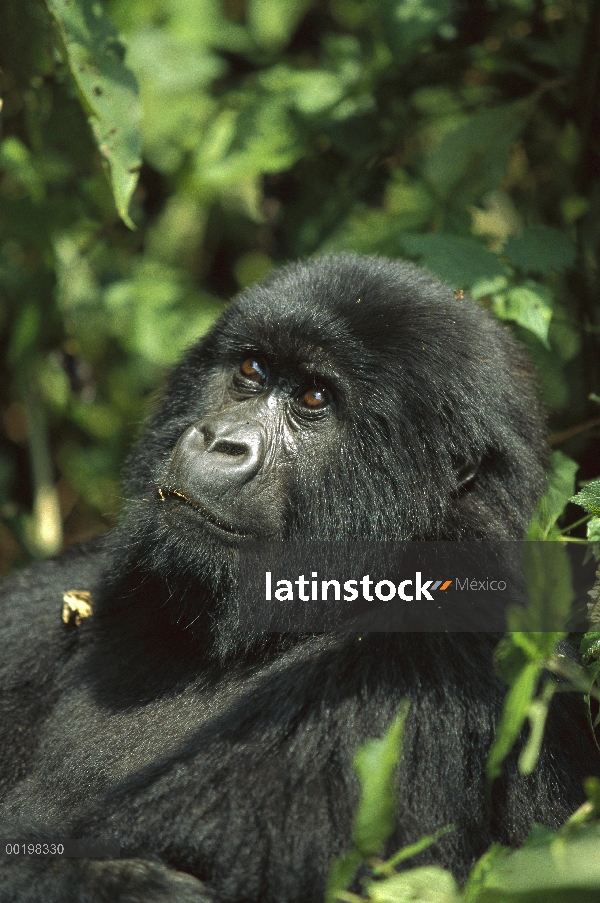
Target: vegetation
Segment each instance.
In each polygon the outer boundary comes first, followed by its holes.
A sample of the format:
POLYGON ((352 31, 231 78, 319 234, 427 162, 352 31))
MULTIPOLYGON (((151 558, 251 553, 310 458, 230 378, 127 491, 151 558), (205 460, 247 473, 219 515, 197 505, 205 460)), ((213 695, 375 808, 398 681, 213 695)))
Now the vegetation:
POLYGON ((476 863, 465 885, 461 889, 452 874, 438 866, 419 866, 398 871, 397 867, 422 851, 452 830, 452 826, 446 826, 384 860, 378 856, 391 829, 389 800, 394 798, 396 766, 401 755, 402 729, 407 710, 405 703, 386 736, 380 740, 370 740, 356 755, 355 766, 361 785, 361 796, 354 823, 354 847, 334 864, 330 876, 326 903, 487 903, 596 903, 600 889, 600 862, 598 855, 600 840, 600 780, 591 777, 586 783, 588 799, 559 831, 554 831, 535 824, 524 846, 514 852, 495 843, 476 863), (360 894, 346 889, 359 875, 360 894))

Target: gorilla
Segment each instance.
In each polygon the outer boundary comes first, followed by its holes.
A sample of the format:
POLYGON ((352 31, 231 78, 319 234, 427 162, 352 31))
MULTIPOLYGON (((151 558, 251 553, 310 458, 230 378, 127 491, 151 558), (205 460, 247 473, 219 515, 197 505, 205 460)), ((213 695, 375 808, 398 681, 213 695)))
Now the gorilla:
POLYGON ((9 577, 1 594, 1 831, 5 841, 77 839, 84 856, 4 855, 0 860, 0 903, 142 903, 318 903, 333 859, 349 847, 358 788, 351 762, 361 742, 384 734, 404 697, 411 699, 400 778, 402 790, 390 852, 448 824, 456 827, 412 862, 441 864, 461 879, 492 841, 513 846, 523 842, 533 821, 556 828, 583 800, 582 779, 599 768, 579 694, 556 695, 538 767, 530 777, 519 775, 514 754, 488 794, 484 770, 505 690, 493 671, 495 636, 484 634, 326 632, 293 636, 243 632, 235 618, 236 564, 247 540, 521 540, 545 482, 545 426, 529 365, 512 337, 481 308, 411 264, 345 254, 286 266, 239 296, 175 371, 125 470, 126 510, 113 533, 9 577), (101 844, 118 844, 120 857, 105 858, 101 844))

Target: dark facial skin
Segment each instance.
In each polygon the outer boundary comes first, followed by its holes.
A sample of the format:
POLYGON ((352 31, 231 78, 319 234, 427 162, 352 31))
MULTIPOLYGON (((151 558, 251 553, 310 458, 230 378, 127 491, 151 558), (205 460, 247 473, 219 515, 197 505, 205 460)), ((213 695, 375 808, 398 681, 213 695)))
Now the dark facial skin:
POLYGON ((212 376, 213 397, 222 394, 222 401, 215 412, 188 427, 180 437, 169 462, 164 482, 159 488, 159 497, 165 502, 165 513, 174 529, 187 529, 201 521, 207 529, 222 540, 233 541, 245 538, 275 538, 282 534, 292 471, 308 462, 312 468, 339 432, 333 395, 317 374, 285 373, 263 355, 249 354, 235 367, 223 367, 212 376))

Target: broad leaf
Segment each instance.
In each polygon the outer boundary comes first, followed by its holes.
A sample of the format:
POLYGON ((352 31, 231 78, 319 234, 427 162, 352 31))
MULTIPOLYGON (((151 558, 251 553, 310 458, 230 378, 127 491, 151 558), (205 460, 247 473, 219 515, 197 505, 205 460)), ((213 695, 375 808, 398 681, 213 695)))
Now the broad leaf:
POLYGON ((104 13, 102 4, 88 0, 44 0, 55 22, 63 55, 88 116, 98 149, 108 164, 115 203, 120 216, 127 225, 134 228, 128 212, 131 198, 136 185, 141 164, 141 151, 140 112, 137 83, 134 75, 124 62, 124 49, 114 28, 104 13))
POLYGON ((380 852, 393 828, 396 805, 395 779, 396 771, 402 752, 402 743, 404 726, 409 706, 408 700, 404 700, 396 717, 382 740, 369 740, 360 748, 355 757, 354 766, 361 783, 361 794, 354 821, 354 845, 365 857, 380 852))

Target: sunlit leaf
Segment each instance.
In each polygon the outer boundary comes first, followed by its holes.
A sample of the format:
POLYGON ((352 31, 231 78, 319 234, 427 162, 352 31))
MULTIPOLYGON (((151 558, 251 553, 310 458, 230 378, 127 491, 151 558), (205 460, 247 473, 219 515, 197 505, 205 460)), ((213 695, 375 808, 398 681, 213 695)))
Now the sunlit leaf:
POLYGON ((495 737, 487 760, 486 771, 489 780, 493 780, 502 774, 502 764, 514 745, 526 720, 529 707, 534 696, 543 665, 538 662, 530 661, 525 664, 509 689, 495 737))
POLYGON ((476 900, 480 903, 596 903, 600 886, 600 858, 597 854, 600 846, 600 825, 594 823, 569 832, 567 828, 558 834, 543 828, 535 829, 522 848, 494 861, 484 879, 476 900))
POLYGON ((570 501, 583 507, 588 512, 600 518, 600 480, 594 480, 589 483, 578 492, 574 497, 570 498, 570 501))
POLYGON ((552 538, 553 534, 552 530, 566 505, 573 495, 575 484, 575 478, 579 465, 559 450, 552 453, 546 489, 539 502, 528 533, 527 538, 533 540, 552 538))
POLYGON ((461 898, 458 885, 452 874, 438 866, 425 866, 396 874, 383 880, 369 882, 366 888, 371 903, 460 903, 461 898))
POLYGON ((313 0, 287 0, 283 2, 279 0, 248 0, 247 9, 247 15, 251 33, 259 45, 268 49, 273 50, 283 46, 289 41, 293 31, 306 11, 312 4, 313 0))
POLYGON ((409 706, 408 700, 404 700, 397 715, 386 734, 381 740, 370 739, 360 748, 355 757, 354 766, 361 783, 361 794, 354 820, 354 841, 356 849, 364 855, 374 854, 380 851, 393 828, 396 803, 395 775, 402 753, 402 742, 404 726, 409 706))
POLYGON ((115 203, 120 216, 127 225, 134 227, 128 212, 130 201, 137 182, 141 161, 140 112, 137 83, 134 75, 124 62, 124 50, 117 33, 105 14, 102 4, 96 0, 44 0, 56 24, 65 60, 87 112, 98 149, 108 164, 115 203))
POLYGON ((546 286, 530 281, 510 289, 504 294, 497 296, 494 300, 493 310, 500 319, 515 322, 535 335, 545 347, 549 349, 548 333, 552 315, 552 294, 546 286))

